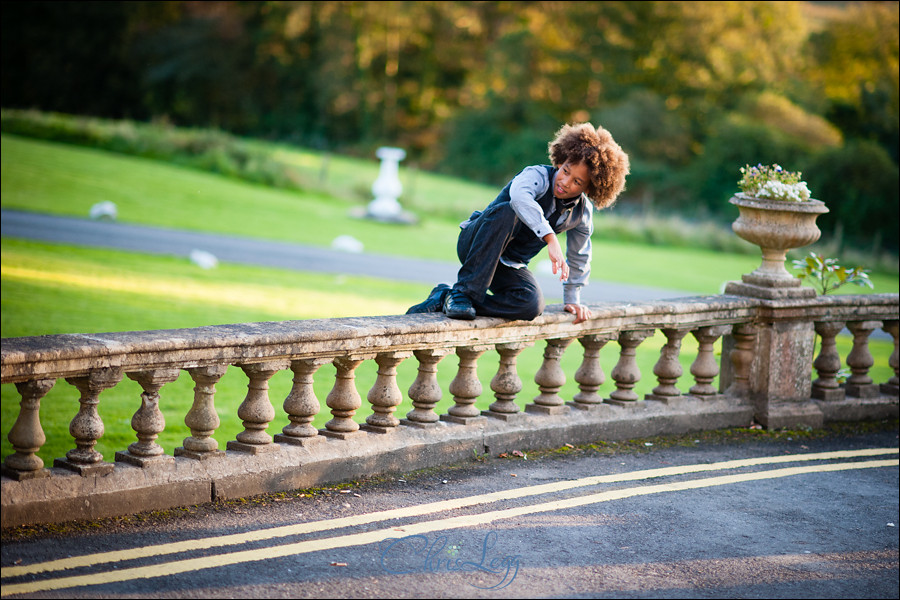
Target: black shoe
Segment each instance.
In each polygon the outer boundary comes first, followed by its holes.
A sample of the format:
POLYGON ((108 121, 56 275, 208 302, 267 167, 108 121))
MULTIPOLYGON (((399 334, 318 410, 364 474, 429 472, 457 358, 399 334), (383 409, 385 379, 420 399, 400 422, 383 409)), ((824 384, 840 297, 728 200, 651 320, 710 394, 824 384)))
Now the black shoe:
POLYGON ((451 318, 458 319, 472 320, 476 317, 476 313, 471 301, 466 295, 461 292, 451 290, 446 296, 444 300, 443 309, 444 314, 451 318))
POLYGON ((445 296, 450 289, 450 286, 446 284, 438 284, 430 293, 427 299, 423 302, 409 308, 406 314, 430 313, 441 312, 445 296))

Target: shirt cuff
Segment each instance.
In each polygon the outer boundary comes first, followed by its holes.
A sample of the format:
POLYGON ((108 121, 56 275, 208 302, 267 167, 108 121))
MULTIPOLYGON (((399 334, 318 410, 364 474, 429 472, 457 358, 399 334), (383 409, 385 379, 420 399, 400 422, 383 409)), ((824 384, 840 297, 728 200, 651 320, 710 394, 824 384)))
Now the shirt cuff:
POLYGON ((543 238, 549 234, 554 232, 552 228, 547 221, 544 221, 536 227, 533 231, 538 238, 543 240, 543 238))
POLYGON ((563 284, 563 292, 564 304, 581 304, 580 297, 581 285, 575 285, 563 284))

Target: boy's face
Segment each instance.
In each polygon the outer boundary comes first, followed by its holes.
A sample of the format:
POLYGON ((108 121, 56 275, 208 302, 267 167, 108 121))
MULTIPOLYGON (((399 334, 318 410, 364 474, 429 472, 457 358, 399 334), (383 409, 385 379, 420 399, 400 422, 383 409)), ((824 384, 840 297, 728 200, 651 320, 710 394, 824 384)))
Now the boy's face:
POLYGON ((583 162, 575 163, 568 161, 561 166, 555 177, 554 184, 554 195, 560 199, 569 199, 574 198, 582 194, 586 189, 589 182, 589 171, 587 166, 583 162))

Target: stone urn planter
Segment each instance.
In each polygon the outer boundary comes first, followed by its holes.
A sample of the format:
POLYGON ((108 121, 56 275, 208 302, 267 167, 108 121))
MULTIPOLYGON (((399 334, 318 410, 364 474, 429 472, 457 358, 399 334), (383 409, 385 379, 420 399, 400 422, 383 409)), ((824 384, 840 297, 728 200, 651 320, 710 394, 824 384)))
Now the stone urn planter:
POLYGON ((816 290, 802 286, 799 279, 791 275, 784 267, 787 251, 811 244, 818 240, 821 233, 815 222, 818 216, 829 211, 822 201, 812 199, 800 202, 754 198, 739 192, 728 201, 740 210, 739 218, 732 224, 733 231, 741 238, 759 246, 762 252, 762 264, 751 273, 743 275, 740 282, 728 282, 724 293, 729 294, 772 299, 816 297, 816 290))

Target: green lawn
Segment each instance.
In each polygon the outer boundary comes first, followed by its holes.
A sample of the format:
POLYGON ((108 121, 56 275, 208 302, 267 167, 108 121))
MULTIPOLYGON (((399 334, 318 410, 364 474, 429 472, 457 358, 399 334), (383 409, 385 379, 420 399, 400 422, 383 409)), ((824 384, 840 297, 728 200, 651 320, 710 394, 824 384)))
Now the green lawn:
MULTIPOLYGON (((401 313, 424 297, 431 286, 339 275, 325 275, 225 264, 207 272, 184 259, 2 239, 2 337, 13 337, 60 333, 87 333, 192 327, 215 324, 401 313)), ((116 201, 121 221, 245 235, 326 246, 338 235, 350 232, 374 252, 453 260, 457 225, 446 217, 424 217, 417 227, 392 226, 351 218, 349 212, 363 203, 327 196, 275 190, 153 161, 4 135, 2 139, 2 207, 86 217, 91 205, 102 200, 116 201)), ((755 268, 760 260, 753 256, 615 243, 595 239, 594 285, 604 280, 677 289, 699 294, 716 294, 723 283, 755 268)), ((102 394, 99 410, 107 430, 97 447, 108 460, 135 440, 129 419, 140 404, 140 386, 129 379, 102 394)), ((74 446, 67 429, 78 408, 76 389, 61 380, 42 401, 41 418, 48 440, 39 455, 48 463, 74 446)), ((163 389, 161 405, 168 424, 159 441, 170 454, 189 433, 182 419, 191 405, 193 383, 186 373, 163 389)), ((223 424, 214 436, 222 447, 242 429, 236 410, 246 393, 247 379, 240 370, 232 367, 217 386, 217 409, 223 424)), ((414 175, 418 206, 464 195, 476 207, 492 199, 494 190, 421 173, 414 175)), ((644 395, 656 385, 651 372, 665 338, 658 334, 637 348, 643 377, 635 390, 644 395)), ((325 175, 336 187, 374 178, 377 167, 368 164, 365 179, 355 170, 361 163, 334 157, 325 175)), ((2 385, 2 455, 12 452, 6 437, 18 412, 19 397, 13 385, 2 385)), ((282 371, 270 383, 270 395, 279 415, 267 431, 277 433, 287 422, 280 405, 290 388, 291 373, 282 371)), ((477 405, 484 409, 494 400, 489 384, 498 367, 498 355, 491 351, 479 361, 479 376, 485 391, 477 405)), ((578 389, 571 377, 581 362, 581 349, 576 343, 565 352, 562 365, 570 377, 561 394, 569 399, 578 389)), ((871 373, 877 382, 892 375, 887 363, 893 345, 881 341, 871 344, 877 362, 871 373)), ((436 410, 444 413, 452 401, 445 390, 456 372, 456 356, 447 356, 439 366, 439 378, 446 395, 436 410)), ((532 374, 541 366, 542 343, 519 355, 520 374, 532 374)), ((376 364, 369 360, 358 369, 357 386, 363 398, 374 383, 376 364)), ((316 393, 323 402, 333 384, 334 368, 326 365, 316 376, 316 393)), ((397 369, 404 392, 415 378, 416 360, 408 359, 397 369)), ((607 375, 618 360, 618 345, 608 343, 600 357, 607 375)), ((897 291, 897 277, 875 274, 876 292, 897 291)), ((524 376, 519 405, 529 402, 539 393, 530 376, 524 376)), ((688 336, 682 361, 686 374, 697 345, 688 336)), ((321 428, 330 417, 326 409, 313 424, 321 428)), ((370 412, 365 399, 356 419, 362 421, 370 412)), ((412 408, 408 398, 396 411, 401 417, 412 408)), ((684 392, 694 383, 689 374, 679 381, 684 392)), ((840 338, 842 357, 849 353, 849 339, 840 338)), ((614 388, 609 378, 599 392, 606 396, 614 388)))
MULTIPOLYGON (((107 200, 117 203, 119 221, 255 237, 327 247, 338 235, 349 234, 362 241, 367 251, 390 255, 409 255, 455 262, 457 221, 422 212, 420 224, 413 227, 385 224, 351 217, 352 210, 364 207, 366 202, 346 200, 347 188, 357 182, 374 180, 377 170, 376 163, 332 157, 325 176, 343 196, 330 196, 273 189, 170 164, 97 150, 2 135, 2 183, 0 201, 3 207, 85 217, 94 203, 107 200)), ((652 286, 701 294, 718 294, 722 284, 754 269, 761 263, 758 256, 697 249, 653 246, 605 240, 595 233, 592 280, 652 286)), ((495 197, 495 189, 424 173, 401 172, 423 212, 433 207, 436 213, 452 202, 463 202, 464 210, 482 207, 495 197)), ((875 292, 898 291, 898 275, 872 274, 875 292)), ((320 157, 296 150, 288 157, 314 171, 320 157)), ((841 293, 866 293, 869 288, 845 287, 841 293)))

